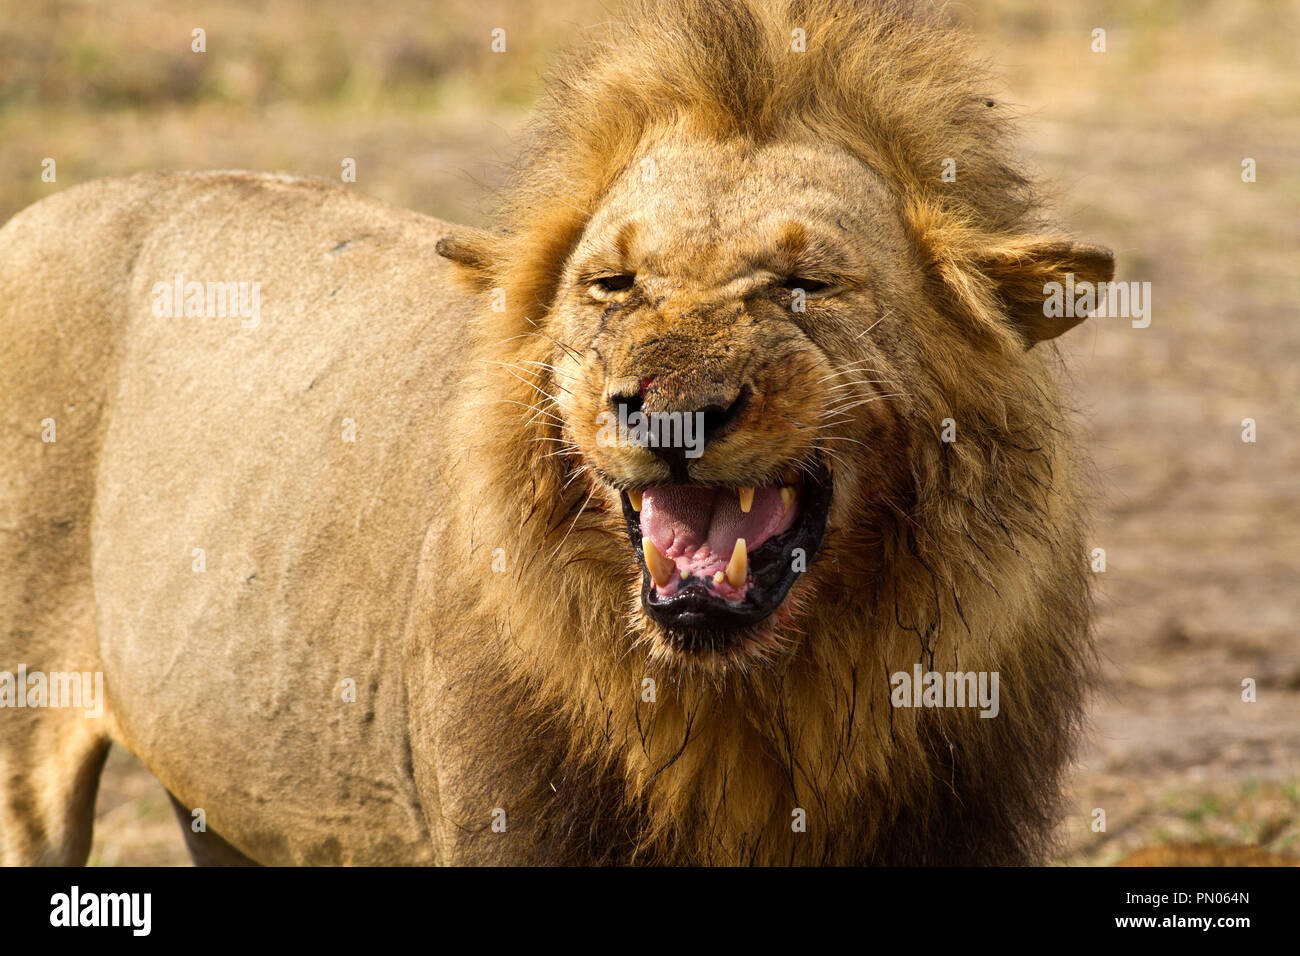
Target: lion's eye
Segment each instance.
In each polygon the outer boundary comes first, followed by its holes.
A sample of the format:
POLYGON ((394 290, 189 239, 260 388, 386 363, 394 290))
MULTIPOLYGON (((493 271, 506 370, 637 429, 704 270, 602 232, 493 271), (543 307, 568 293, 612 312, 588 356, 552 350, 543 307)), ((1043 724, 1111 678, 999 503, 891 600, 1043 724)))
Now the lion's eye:
POLYGON ((635 276, 631 274, 615 274, 593 277, 588 283, 594 294, 609 294, 629 290, 635 283, 635 276))
POLYGON ((801 290, 809 298, 825 297, 835 293, 840 288, 833 283, 804 276, 789 276, 780 280, 779 285, 784 292, 793 293, 797 290, 801 290))

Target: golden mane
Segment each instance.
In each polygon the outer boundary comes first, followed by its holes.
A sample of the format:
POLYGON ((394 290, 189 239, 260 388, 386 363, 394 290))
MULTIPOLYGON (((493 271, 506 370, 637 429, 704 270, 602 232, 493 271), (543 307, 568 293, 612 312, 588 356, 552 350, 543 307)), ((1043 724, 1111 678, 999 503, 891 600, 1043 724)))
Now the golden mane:
MULTIPOLYGON (((931 6, 912 3, 824 0, 683 0, 679 3, 633 2, 626 14, 583 36, 581 45, 555 68, 498 218, 504 242, 499 259, 511 279, 521 261, 561 262, 610 184, 631 163, 648 132, 669 127, 706 141, 743 137, 755 142, 808 141, 838 144, 885 176, 922 228, 933 228, 936 216, 964 239, 1013 236, 1025 229, 1036 206, 1030 183, 1013 162, 1013 118, 989 94, 994 79, 972 58, 967 37, 946 27, 931 6), (939 179, 946 158, 960 163, 960 189, 939 179), (806 53, 792 51, 795 29, 804 30, 806 53)), ((544 312, 554 275, 534 275, 530 307, 544 312)))
MULTIPOLYGON (((614 830, 625 838, 607 845, 611 858, 711 862, 1023 862, 1042 854, 1059 793, 1058 778, 1081 722, 1081 698, 1090 666, 1088 580, 1069 431, 1042 348, 1028 355, 1008 326, 994 274, 1040 226, 1032 186, 1012 160, 1008 114, 987 92, 989 77, 972 59, 965 39, 913 4, 783 0, 684 0, 643 4, 591 35, 558 67, 500 211, 497 233, 454 257, 485 269, 478 286, 505 292, 504 315, 485 307, 475 346, 485 372, 469 386, 460 424, 466 455, 456 474, 479 507, 460 531, 486 570, 495 549, 505 549, 509 574, 495 575, 477 599, 447 592, 441 606, 470 620, 494 620, 496 634, 465 633, 460 640, 482 643, 484 693, 516 694, 516 714, 553 734, 566 756, 558 765, 530 768, 531 748, 517 746, 518 770, 546 780, 524 810, 538 821, 538 859, 578 858, 614 830), (611 183, 634 162, 646 136, 666 130, 691 140, 831 141, 860 158, 890 184, 928 274, 933 306, 960 319, 934 334, 937 372, 914 386, 911 428, 926 439, 903 449, 914 488, 885 529, 848 529, 819 558, 837 565, 841 585, 817 594, 819 624, 786 666, 716 680, 657 669, 637 633, 636 565, 616 511, 557 441, 563 431, 544 399, 556 386, 546 371, 565 344, 548 334, 547 315, 560 270, 611 183), (1000 672, 1005 697, 1001 719, 983 720, 961 710, 892 710, 889 675, 913 665, 1000 672), (574 792, 610 768, 622 783, 612 791, 574 792), (938 442, 941 420, 960 418, 962 441, 938 442), (810 831, 798 839, 787 831, 794 808, 807 811, 810 831), (958 185, 940 180, 947 157, 959 163, 958 185), (858 557, 869 548, 884 554, 878 573, 858 557), (806 32, 806 53, 790 49, 796 27, 806 32), (642 700, 646 678, 656 680, 656 701, 642 700)), ((509 757, 511 729, 496 732, 509 757)))

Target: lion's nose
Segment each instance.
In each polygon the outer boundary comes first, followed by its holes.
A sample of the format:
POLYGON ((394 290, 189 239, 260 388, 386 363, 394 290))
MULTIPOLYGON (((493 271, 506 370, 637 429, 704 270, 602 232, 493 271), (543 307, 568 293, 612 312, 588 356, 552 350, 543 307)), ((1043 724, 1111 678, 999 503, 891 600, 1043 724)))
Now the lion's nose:
POLYGON ((668 464, 677 480, 686 481, 688 459, 699 455, 706 449, 741 426, 752 397, 752 390, 748 384, 735 387, 717 386, 702 388, 675 386, 667 379, 652 376, 639 379, 639 384, 610 396, 611 408, 620 420, 626 420, 636 411, 649 418, 647 424, 660 441, 648 443, 648 449, 668 464), (688 436, 692 441, 671 440, 688 436), (688 416, 692 420, 688 423, 683 420, 688 416))

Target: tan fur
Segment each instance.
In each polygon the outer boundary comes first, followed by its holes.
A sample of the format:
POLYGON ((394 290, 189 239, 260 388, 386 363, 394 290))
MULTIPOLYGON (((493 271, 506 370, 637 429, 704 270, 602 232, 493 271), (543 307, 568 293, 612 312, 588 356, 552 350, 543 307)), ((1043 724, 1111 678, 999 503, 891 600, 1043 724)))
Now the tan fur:
POLYGON ((39 204, 0 231, 6 458, 21 479, 5 494, 2 662, 82 657, 103 666, 113 709, 106 727, 64 736, 42 713, 22 717, 61 739, 86 740, 40 792, 34 814, 23 801, 47 756, 27 744, 0 743, 8 815, 0 849, 10 859, 64 858, 85 854, 53 823, 74 766, 88 765, 110 735, 137 753, 187 807, 205 807, 210 825, 239 852, 261 862, 1022 862, 1045 850, 1091 658, 1079 454, 1053 384, 1051 346, 1030 347, 1068 327, 1041 314, 1043 282, 1074 274, 1108 279, 1109 253, 1063 239, 1034 219, 1036 204, 1007 147, 1007 119, 970 63, 964 41, 896 4, 680 1, 635 11, 558 70, 497 229, 490 235, 453 228, 321 185, 244 175, 162 177, 94 185, 39 204), (648 397, 665 411, 746 385, 759 400, 740 426, 691 467, 693 481, 732 486, 770 481, 816 454, 835 476, 826 546, 782 606, 739 644, 690 653, 640 611, 638 562, 623 527, 617 490, 670 481, 666 466, 645 451, 596 442, 596 416, 620 384, 654 372, 648 397), (197 279, 260 278, 264 324, 252 333, 148 313, 151 284, 182 272, 197 279), (888 675, 925 668, 999 672, 1001 715, 981 720, 974 710, 890 707, 888 675), (797 314, 772 286, 778 276, 821 270, 841 289, 797 314), (638 273, 637 289, 592 302, 590 272, 617 266, 638 273), (71 416, 57 448, 38 447, 45 408, 71 416), (95 627, 50 617, 93 606, 95 627), (807 53, 790 53, 790 29, 807 30, 807 53), (192 547, 205 547, 211 569, 193 574, 192 547), (341 420, 359 423, 356 444, 341 443, 341 420), (943 158, 957 158, 957 182, 940 178, 943 158), (357 684, 354 704, 340 702, 340 682, 357 684), (945 419, 956 422, 957 442, 940 441, 945 419))

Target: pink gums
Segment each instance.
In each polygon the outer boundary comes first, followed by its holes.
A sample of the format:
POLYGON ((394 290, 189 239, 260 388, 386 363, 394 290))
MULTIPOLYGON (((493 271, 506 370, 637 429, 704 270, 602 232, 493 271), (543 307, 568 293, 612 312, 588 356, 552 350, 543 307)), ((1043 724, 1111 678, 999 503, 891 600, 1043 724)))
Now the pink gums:
POLYGON ((675 593, 682 584, 682 573, 687 571, 692 579, 703 579, 715 593, 731 601, 742 600, 749 587, 748 580, 742 588, 734 588, 725 579, 715 586, 712 579, 717 572, 724 571, 732 555, 737 537, 745 539, 748 554, 752 556, 764 542, 788 529, 796 518, 797 505, 785 512, 778 484, 756 488, 751 510, 748 514, 741 512, 737 490, 730 488, 706 488, 695 486, 666 486, 644 490, 640 522, 642 536, 652 541, 659 553, 673 561, 679 573, 657 592, 666 597, 675 593))

